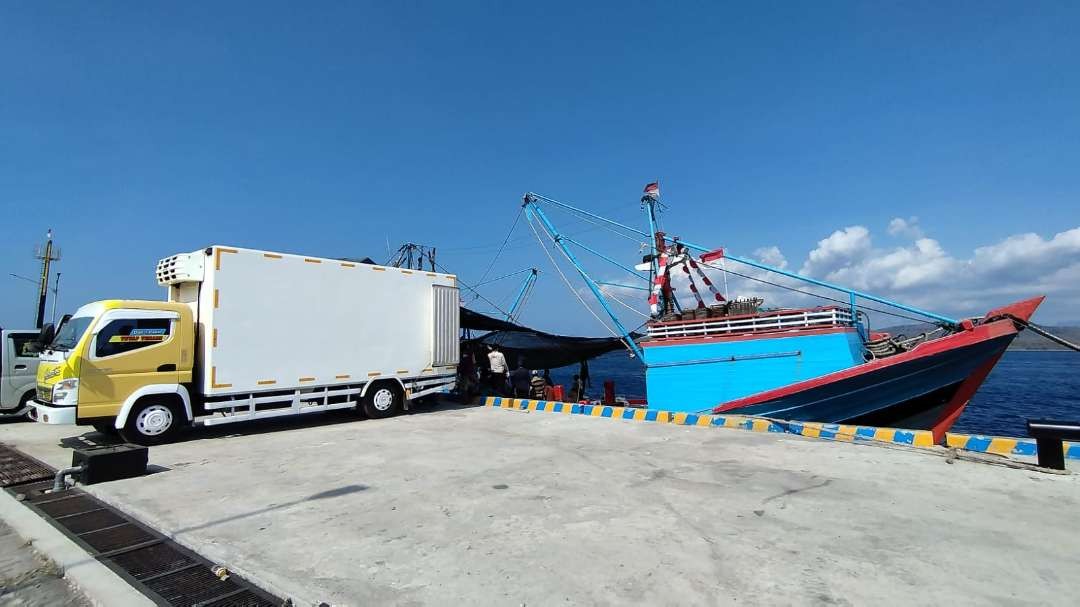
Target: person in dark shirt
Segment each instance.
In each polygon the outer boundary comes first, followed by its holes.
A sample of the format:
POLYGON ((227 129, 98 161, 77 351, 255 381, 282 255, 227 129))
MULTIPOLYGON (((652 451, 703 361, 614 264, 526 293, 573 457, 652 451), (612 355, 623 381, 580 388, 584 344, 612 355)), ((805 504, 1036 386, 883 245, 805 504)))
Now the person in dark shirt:
POLYGON ((580 375, 574 374, 569 395, 569 402, 579 402, 583 397, 583 386, 580 375))
POLYGON ((530 373, 528 369, 524 367, 523 362, 519 361, 518 367, 510 373, 510 382, 513 392, 514 398, 528 398, 530 389, 530 373))

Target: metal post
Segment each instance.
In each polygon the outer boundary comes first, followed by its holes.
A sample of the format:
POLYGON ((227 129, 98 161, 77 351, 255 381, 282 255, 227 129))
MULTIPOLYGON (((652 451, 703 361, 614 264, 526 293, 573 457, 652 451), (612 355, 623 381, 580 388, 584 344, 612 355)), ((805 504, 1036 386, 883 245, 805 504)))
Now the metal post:
POLYGON ((531 271, 523 283, 517 294, 506 315, 506 320, 512 322, 514 321, 514 316, 518 308, 529 290, 537 278, 538 272, 537 268, 532 268, 531 271))
POLYGON ((58 294, 60 282, 61 273, 57 271, 55 284, 53 290, 53 298, 51 319, 50 322, 55 323, 56 317, 56 311, 58 299, 58 294))
POLYGON ((59 259, 59 254, 54 255, 52 233, 50 228, 47 233, 47 239, 44 250, 37 255, 38 259, 42 260, 42 268, 39 286, 39 295, 36 316, 36 327, 41 328, 44 323, 45 308, 48 291, 49 271, 51 262, 59 259))
POLYGON ((634 276, 646 282, 650 282, 648 278, 642 275, 632 268, 624 265, 608 256, 601 253, 569 237, 563 236, 563 240, 570 242, 583 249, 628 272, 634 276))
POLYGON ((640 360, 644 361, 643 354, 638 344, 634 341, 630 331, 626 329, 607 303, 602 293, 591 277, 587 274, 571 250, 567 247, 558 231, 539 207, 533 202, 527 199, 526 205, 528 210, 537 216, 548 233, 567 258, 574 266, 594 295, 602 307, 625 338, 628 346, 640 360))

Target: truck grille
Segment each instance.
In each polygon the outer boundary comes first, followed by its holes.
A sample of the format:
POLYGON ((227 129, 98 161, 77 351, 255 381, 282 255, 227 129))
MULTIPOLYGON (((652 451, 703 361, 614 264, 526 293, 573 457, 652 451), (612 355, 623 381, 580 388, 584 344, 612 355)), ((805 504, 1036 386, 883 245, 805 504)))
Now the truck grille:
POLYGON ((51 403, 51 387, 39 386, 37 388, 37 398, 38 402, 45 403, 51 403))

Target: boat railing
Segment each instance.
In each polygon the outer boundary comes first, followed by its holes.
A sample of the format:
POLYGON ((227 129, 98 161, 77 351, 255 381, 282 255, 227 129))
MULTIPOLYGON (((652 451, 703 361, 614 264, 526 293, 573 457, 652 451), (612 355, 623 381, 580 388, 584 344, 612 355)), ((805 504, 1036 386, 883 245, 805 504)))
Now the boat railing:
POLYGON ((646 332, 650 338, 666 339, 794 330, 821 328, 833 326, 853 326, 853 320, 849 308, 830 307, 801 310, 785 310, 740 317, 717 317, 693 321, 681 321, 649 324, 646 332))

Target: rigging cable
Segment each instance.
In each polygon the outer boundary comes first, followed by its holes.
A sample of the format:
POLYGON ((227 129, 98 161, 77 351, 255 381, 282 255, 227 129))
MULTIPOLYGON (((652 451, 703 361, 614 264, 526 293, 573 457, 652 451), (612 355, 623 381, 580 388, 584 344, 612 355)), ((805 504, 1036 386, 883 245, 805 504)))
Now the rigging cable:
POLYGON ((1015 322, 1033 331, 1033 332, 1058 344, 1075 351, 1080 351, 1080 345, 1074 344, 1065 339, 1051 333, 1045 329, 1039 326, 1010 314, 1007 314, 1008 317, 1015 322))
MULTIPOLYGON (((474 288, 470 286, 463 281, 457 278, 456 282, 476 295, 473 301, 477 298, 481 299, 490 305, 504 315, 509 316, 509 313, 504 310, 490 300, 483 296, 474 288)), ((450 274, 454 274, 440 264, 435 263, 436 267, 445 273, 450 274)))
POLYGON ((611 293, 609 289, 601 286, 600 289, 606 296, 635 313, 647 319, 652 318, 647 314, 642 312, 626 303, 622 300, 611 293))
POLYGON ((566 277, 559 266, 551 255, 536 228, 534 223, 530 219, 529 224, 533 232, 546 255, 568 288, 582 304, 613 336, 620 337, 618 333, 609 327, 607 323, 598 315, 593 310, 585 301, 566 277))
MULTIPOLYGON (((704 266, 747 279, 802 294, 823 299, 844 305, 845 306, 851 306, 850 302, 780 284, 772 282, 737 272, 729 269, 718 267, 706 262, 700 262, 704 266)), ((927 323, 927 319, 908 316, 902 314, 858 304, 854 307, 921 323, 927 323)))
POLYGON ((511 227, 495 255, 492 259, 487 268, 478 281, 478 283, 482 283, 489 273, 497 260, 505 248, 523 212, 523 206, 516 215, 511 227))

